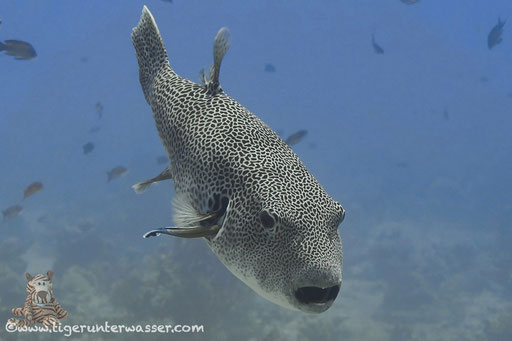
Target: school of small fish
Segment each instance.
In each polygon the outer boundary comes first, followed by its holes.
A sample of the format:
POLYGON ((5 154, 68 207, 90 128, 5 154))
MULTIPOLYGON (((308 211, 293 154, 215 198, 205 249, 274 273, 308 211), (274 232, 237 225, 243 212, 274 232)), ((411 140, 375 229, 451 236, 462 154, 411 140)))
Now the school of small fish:
MULTIPOLYGON (((40 181, 36 181, 29 184, 23 191, 23 196, 21 200, 24 200, 28 198, 41 191, 44 187, 44 183, 40 181)), ((3 217, 3 221, 7 221, 16 217, 20 215, 24 208, 20 204, 16 204, 2 210, 3 217)))

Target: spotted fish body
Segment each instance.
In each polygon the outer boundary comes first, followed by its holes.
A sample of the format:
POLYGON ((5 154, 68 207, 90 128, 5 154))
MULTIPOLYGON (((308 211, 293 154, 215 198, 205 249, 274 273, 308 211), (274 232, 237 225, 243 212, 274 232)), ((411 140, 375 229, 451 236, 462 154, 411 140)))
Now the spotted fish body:
POLYGON ((212 92, 208 86, 196 84, 177 75, 168 62, 166 50, 155 22, 148 9, 144 7, 140 22, 133 30, 132 37, 139 65, 139 76, 144 95, 151 107, 158 132, 170 160, 170 165, 157 180, 173 178, 175 192, 174 223, 184 229, 199 224, 210 229, 203 236, 211 249, 230 271, 260 295, 271 301, 287 308, 309 312, 323 312, 332 305, 341 285, 342 249, 338 226, 344 218, 344 208, 329 196, 320 184, 309 172, 290 147, 268 126, 248 110, 221 90, 212 92))

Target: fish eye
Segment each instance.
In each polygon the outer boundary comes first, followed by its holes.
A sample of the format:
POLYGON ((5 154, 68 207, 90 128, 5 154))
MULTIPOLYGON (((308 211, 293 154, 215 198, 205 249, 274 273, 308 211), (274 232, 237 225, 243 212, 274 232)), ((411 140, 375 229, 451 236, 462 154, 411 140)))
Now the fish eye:
POLYGON ((341 204, 338 204, 338 206, 339 210, 337 214, 338 215, 338 219, 337 228, 344 220, 346 211, 345 210, 341 204))
POLYGON ((37 285, 41 285, 41 283, 39 282, 37 282, 37 285))
POLYGON ((343 221, 345 217, 345 212, 346 212, 344 208, 342 207, 341 206, 342 211, 341 214, 340 223, 343 222, 343 221))
POLYGON ((264 209, 260 213, 260 220, 263 226, 268 229, 273 228, 276 223, 277 218, 276 215, 264 209))

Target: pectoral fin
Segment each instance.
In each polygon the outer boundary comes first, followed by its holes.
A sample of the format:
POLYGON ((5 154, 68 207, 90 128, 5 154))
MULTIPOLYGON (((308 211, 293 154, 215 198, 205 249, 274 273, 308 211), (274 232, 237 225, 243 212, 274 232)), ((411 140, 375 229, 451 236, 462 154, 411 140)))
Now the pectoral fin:
POLYGON ((172 174, 171 170, 169 166, 157 176, 142 182, 140 182, 132 186, 132 187, 138 195, 139 194, 143 193, 146 189, 154 183, 157 182, 165 180, 172 179, 172 174))

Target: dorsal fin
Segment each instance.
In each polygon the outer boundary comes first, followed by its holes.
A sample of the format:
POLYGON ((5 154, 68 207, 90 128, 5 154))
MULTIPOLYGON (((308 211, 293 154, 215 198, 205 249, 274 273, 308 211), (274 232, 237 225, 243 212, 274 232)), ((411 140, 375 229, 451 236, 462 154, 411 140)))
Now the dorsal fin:
POLYGON ((201 82, 204 87, 211 95, 215 95, 223 91, 221 90, 219 79, 220 69, 222 61, 230 46, 231 40, 229 31, 226 27, 222 27, 218 32, 214 40, 214 46, 213 50, 214 62, 210 69, 209 77, 207 79, 202 69, 201 74, 201 82))

